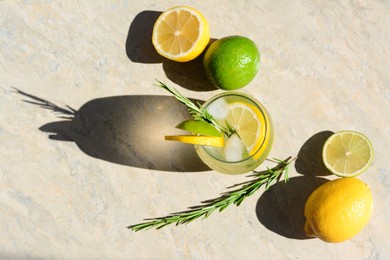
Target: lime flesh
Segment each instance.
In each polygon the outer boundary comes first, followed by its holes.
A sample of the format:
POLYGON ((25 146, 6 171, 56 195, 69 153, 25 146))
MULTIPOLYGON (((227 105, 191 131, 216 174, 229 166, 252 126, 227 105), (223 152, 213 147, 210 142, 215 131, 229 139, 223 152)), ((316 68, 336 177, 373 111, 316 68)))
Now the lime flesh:
POLYGON ((373 161, 374 155, 373 147, 369 139, 362 134, 354 131, 341 131, 334 134, 325 142, 322 155, 325 166, 334 174, 341 177, 352 177, 357 176, 366 171, 373 161))
POLYGON ((184 130, 190 132, 194 134, 210 136, 222 137, 224 135, 216 129, 213 125, 204 121, 194 120, 186 120, 177 125, 176 128, 184 130))

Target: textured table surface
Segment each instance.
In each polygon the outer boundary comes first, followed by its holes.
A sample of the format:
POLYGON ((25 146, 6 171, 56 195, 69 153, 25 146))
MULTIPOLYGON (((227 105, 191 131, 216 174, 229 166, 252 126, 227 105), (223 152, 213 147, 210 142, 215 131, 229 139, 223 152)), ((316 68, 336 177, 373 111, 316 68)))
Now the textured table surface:
POLYGON ((390 1, 384 1, 155 1, 6 1, 0 3, 0 258, 117 259, 270 259, 390 259, 390 165, 389 160, 390 148, 390 1), (243 35, 253 39, 261 53, 261 68, 255 79, 241 91, 254 96, 267 107, 275 124, 275 141, 270 157, 284 158, 299 155, 290 172, 290 183, 278 183, 265 193, 262 189, 238 207, 234 206, 188 225, 135 233, 125 228, 145 219, 183 210, 217 196, 228 187, 246 179, 245 175, 235 176, 219 174, 208 169, 197 158, 191 146, 162 142, 163 135, 175 133, 174 126, 188 116, 185 110, 163 90, 153 86, 156 78, 175 87, 188 97, 205 100, 218 93, 205 79, 199 60, 185 64, 169 62, 156 55, 150 44, 151 26, 161 11, 179 4, 191 5, 205 14, 210 24, 212 39, 233 35, 243 35), (303 205, 309 193, 320 184, 333 178, 324 169, 319 158, 321 146, 330 133, 345 129, 355 130, 366 134, 373 142, 376 157, 371 168, 359 177, 371 187, 374 198, 374 213, 368 225, 353 239, 342 243, 330 244, 303 236, 303 205))

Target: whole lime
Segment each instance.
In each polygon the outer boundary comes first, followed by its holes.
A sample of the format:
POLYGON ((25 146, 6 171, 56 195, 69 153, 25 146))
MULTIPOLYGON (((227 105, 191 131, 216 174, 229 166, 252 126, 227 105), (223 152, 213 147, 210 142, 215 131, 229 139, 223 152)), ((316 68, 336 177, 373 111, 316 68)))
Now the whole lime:
POLYGON ((220 39, 212 43, 207 50, 204 56, 203 63, 207 76, 214 84, 217 87, 224 90, 235 90, 243 87, 253 80, 259 69, 260 61, 260 53, 255 43, 251 40, 242 36, 228 36, 220 39))

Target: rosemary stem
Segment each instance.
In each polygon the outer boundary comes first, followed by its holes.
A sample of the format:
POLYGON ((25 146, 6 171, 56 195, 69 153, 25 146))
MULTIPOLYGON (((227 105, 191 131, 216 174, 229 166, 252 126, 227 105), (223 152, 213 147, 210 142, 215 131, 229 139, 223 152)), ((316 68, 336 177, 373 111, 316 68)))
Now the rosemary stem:
POLYGON ((188 107, 189 112, 193 115, 193 117, 199 120, 203 120, 211 124, 227 137, 230 137, 233 133, 227 129, 223 127, 210 115, 206 109, 204 109, 200 104, 199 107, 191 101, 191 100, 184 96, 178 91, 174 88, 167 85, 162 82, 157 80, 158 84, 156 86, 160 87, 167 90, 169 92, 179 101, 188 107))
POLYGON ((127 227, 134 231, 136 231, 153 228, 159 229, 168 225, 176 223, 176 225, 191 223, 190 222, 201 217, 206 218, 213 212, 217 210, 221 211, 230 205, 235 204, 238 206, 243 202, 243 200, 255 193, 261 186, 265 185, 266 190, 272 185, 279 180, 279 179, 283 174, 287 176, 288 169, 292 162, 296 160, 298 157, 293 158, 289 157, 287 159, 283 160, 274 159, 279 164, 274 167, 265 171, 255 172, 251 175, 249 175, 255 179, 239 184, 231 186, 234 187, 241 186, 238 189, 222 193, 220 197, 202 202, 203 204, 194 207, 190 207, 188 211, 173 213, 168 216, 150 219, 146 222, 129 226, 127 227))

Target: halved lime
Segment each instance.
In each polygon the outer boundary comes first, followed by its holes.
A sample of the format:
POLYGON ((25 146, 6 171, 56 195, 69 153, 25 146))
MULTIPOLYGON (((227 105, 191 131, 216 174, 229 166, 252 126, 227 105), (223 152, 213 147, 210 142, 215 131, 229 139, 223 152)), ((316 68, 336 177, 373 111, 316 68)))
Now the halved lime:
POLYGON ((323 161, 326 167, 334 174, 341 177, 354 177, 366 171, 373 161, 374 155, 373 147, 369 139, 364 135, 358 132, 352 131, 340 131, 330 136, 324 145, 322 155, 323 161))
POLYGON ((224 138, 222 137, 208 136, 186 135, 176 135, 172 136, 165 136, 165 140, 179 141, 180 142, 192 144, 202 145, 206 146, 223 147, 224 145, 224 138))
POLYGON ((213 125, 204 121, 196 120, 186 120, 177 125, 176 128, 184 130, 190 132, 194 134, 210 136, 214 136, 221 137, 224 135, 216 129, 213 125))

